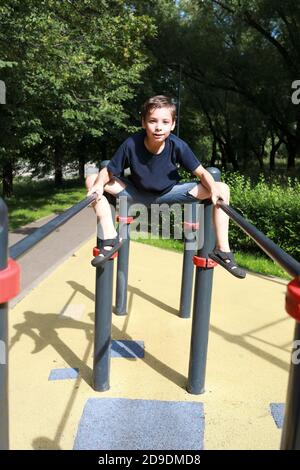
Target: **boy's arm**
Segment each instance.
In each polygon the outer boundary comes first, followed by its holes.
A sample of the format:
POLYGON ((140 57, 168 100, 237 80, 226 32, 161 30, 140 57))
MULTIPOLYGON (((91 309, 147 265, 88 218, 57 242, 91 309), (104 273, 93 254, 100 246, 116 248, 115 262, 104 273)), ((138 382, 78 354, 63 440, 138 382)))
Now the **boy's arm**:
POLYGON ((111 177, 110 174, 106 167, 104 167, 99 173, 93 185, 90 189, 87 194, 88 196, 94 193, 95 191, 98 195, 100 199, 103 194, 104 188, 104 186, 110 181, 111 177))
POLYGON ((194 171, 193 174, 199 178, 201 182, 202 185, 209 191, 211 200, 214 205, 217 203, 218 199, 222 199, 224 198, 222 194, 222 186, 220 185, 216 185, 216 183, 214 179, 206 169, 200 164, 194 171))
POLYGON ((93 192, 97 192, 99 200, 102 197, 105 185, 109 182, 113 175, 117 176, 121 174, 124 168, 127 155, 127 146, 128 138, 118 149, 113 156, 108 164, 108 167, 103 168, 99 173, 93 185, 89 191, 88 196, 92 194, 93 192))

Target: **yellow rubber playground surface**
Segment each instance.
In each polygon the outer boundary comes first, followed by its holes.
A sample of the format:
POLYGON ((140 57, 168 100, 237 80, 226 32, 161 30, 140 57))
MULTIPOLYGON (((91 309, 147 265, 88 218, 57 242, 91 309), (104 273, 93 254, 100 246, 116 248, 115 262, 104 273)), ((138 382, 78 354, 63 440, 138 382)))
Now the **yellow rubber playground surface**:
POLYGON ((151 448, 152 436, 149 423, 159 421, 155 438, 157 447, 166 448, 165 440, 170 432, 180 437, 183 422, 182 448, 189 449, 189 425, 191 432, 199 426, 199 445, 206 449, 279 449, 281 436, 280 415, 286 394, 294 326, 295 322, 284 312, 286 282, 276 279, 269 279, 249 273, 245 280, 238 280, 219 267, 215 269, 213 290, 205 394, 191 395, 185 389, 188 372, 191 320, 178 318, 182 262, 182 255, 133 242, 130 249, 128 316, 113 316, 112 340, 136 342, 144 357, 125 358, 116 350, 111 359, 110 389, 105 392, 95 392, 92 387, 95 269, 90 265, 94 236, 30 292, 9 313, 9 351, 10 449, 54 449, 93 448, 94 436, 100 441, 105 438, 103 445, 111 441, 112 449, 120 446, 118 429, 128 429, 126 440, 128 449, 151 448), (137 428, 130 427, 130 419, 124 423, 124 414, 119 415, 111 405, 129 403, 137 428), (168 422, 173 405, 184 412, 178 419, 168 422), (194 422, 193 405, 198 403, 197 412, 203 413, 201 420, 194 422), (85 413, 87 403, 92 404, 90 419, 85 413), (101 409, 106 412, 102 420, 101 409), (159 410, 156 415, 149 410, 159 410), (143 412, 145 404, 150 406, 143 412))

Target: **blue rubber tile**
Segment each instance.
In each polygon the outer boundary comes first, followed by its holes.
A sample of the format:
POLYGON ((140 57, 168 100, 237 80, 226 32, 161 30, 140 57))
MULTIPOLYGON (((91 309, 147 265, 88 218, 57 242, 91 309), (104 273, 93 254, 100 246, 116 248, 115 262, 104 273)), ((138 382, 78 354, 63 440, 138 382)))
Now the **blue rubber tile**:
POLYGON ((130 358, 144 358, 144 341, 118 340, 112 340, 111 347, 111 357, 130 358))
POLYGON ((120 398, 92 398, 87 401, 79 425, 74 445, 74 450, 202 450, 203 446, 205 421, 203 404, 194 402, 182 402, 128 399, 120 398))
POLYGON ((52 369, 49 375, 48 380, 60 380, 71 379, 75 379, 78 377, 79 369, 77 368, 64 368, 60 369, 52 369))
POLYGON ((283 426, 284 418, 285 404, 283 403, 271 403, 270 406, 271 413, 274 420, 278 428, 282 428, 283 426))

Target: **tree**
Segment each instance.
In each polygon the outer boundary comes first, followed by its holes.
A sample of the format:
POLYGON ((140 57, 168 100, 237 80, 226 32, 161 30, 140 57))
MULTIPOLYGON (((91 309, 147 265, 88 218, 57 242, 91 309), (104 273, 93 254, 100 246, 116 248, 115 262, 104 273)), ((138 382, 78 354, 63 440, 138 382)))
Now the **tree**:
MULTIPOLYGON (((86 0, 82 2, 51 0, 45 0, 41 2, 10 0, 0 10, 1 20, 0 45, 2 76, 7 85, 8 93, 7 105, 0 108, 0 119, 4 124, 5 139, 1 139, 2 147, 0 156, 2 171, 6 171, 8 161, 13 169, 21 156, 25 156, 33 165, 46 169, 53 168, 57 185, 62 182, 62 164, 74 160, 74 147, 77 155, 83 164, 85 148, 88 143, 101 140, 104 133, 109 133, 111 128, 122 130, 128 127, 128 115, 126 111, 126 102, 134 97, 142 73, 147 66, 143 43, 144 38, 154 34, 153 22, 145 15, 138 15, 127 1, 86 0)), ((3 191, 8 195, 6 186, 3 191)))
MULTIPOLYGON (((300 3, 290 0, 283 2, 276 0, 250 0, 246 2, 235 0, 180 1, 164 0, 152 12, 158 27, 157 37, 148 41, 151 52, 157 61, 164 69, 165 82, 173 84, 171 69, 175 77, 179 64, 182 69, 185 96, 189 104, 188 113, 199 113, 207 119, 207 130, 211 133, 212 151, 216 154, 217 144, 225 159, 236 165, 232 157, 232 145, 239 145, 238 159, 258 159, 260 166, 263 166, 262 153, 266 139, 272 143, 272 162, 279 147, 277 143, 285 143, 288 153, 287 167, 292 168, 295 164, 295 156, 299 154, 299 116, 300 108, 291 103, 291 84, 299 75, 299 47, 300 3), (249 126, 245 132, 245 115, 249 126), (240 136, 238 129, 243 129, 240 136)), ((147 13, 153 6, 152 2, 140 3, 147 13)))

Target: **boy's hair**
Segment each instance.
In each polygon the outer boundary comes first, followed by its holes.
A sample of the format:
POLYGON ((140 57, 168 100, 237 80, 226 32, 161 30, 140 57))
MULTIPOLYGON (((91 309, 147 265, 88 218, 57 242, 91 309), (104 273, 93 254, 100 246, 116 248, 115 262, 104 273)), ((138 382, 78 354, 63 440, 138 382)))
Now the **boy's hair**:
POLYGON ((163 95, 158 95, 151 97, 145 101, 147 102, 143 103, 142 110, 141 109, 142 118, 145 120, 149 112, 150 112, 154 109, 159 108, 167 108, 170 110, 172 117, 173 122, 175 121, 176 117, 176 106, 173 102, 171 98, 168 97, 163 95))

